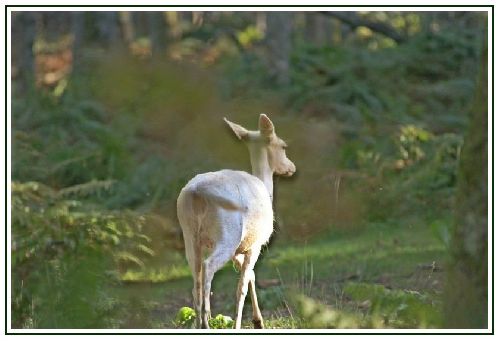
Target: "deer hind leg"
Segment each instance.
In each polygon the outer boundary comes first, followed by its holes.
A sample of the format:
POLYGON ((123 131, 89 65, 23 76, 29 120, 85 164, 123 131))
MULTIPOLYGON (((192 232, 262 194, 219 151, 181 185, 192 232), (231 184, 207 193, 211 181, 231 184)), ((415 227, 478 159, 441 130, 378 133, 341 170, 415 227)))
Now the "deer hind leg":
POLYGON ((199 328, 201 327, 202 305, 203 302, 202 297, 203 297, 202 290, 202 283, 201 250, 196 238, 189 234, 184 233, 186 256, 188 263, 190 267, 193 278, 193 289, 192 291, 194 308, 196 313, 196 327, 199 328))
POLYGON ((236 312, 235 329, 241 329, 241 324, 242 314, 244 302, 248 291, 248 287, 250 286, 252 291, 252 301, 254 321, 256 318, 262 321, 262 318, 258 306, 257 302, 257 298, 255 294, 255 288, 249 283, 254 283, 255 279, 255 275, 253 269, 260 253, 260 247, 258 248, 252 249, 246 252, 243 262, 241 265, 241 274, 237 289, 236 298, 237 302, 236 307, 236 312))
MULTIPOLYGON (((264 324, 261 312, 258 303, 255 286, 255 274, 254 270, 248 267, 247 270, 249 273, 249 279, 248 288, 250 289, 250 293, 252 302, 253 319, 252 320, 255 329, 264 329, 264 324)), ((241 272, 246 255, 240 253, 233 256, 233 261, 237 269, 241 272)), ((261 253, 256 251, 257 254, 261 253)))
POLYGON ((211 283, 216 272, 228 261, 229 261, 234 253, 234 249, 230 248, 226 248, 226 245, 216 246, 216 247, 211 255, 203 262, 202 267, 203 295, 204 300, 203 301, 204 305, 203 309, 202 322, 202 328, 209 329, 208 321, 210 318, 210 305, 211 283))
POLYGON ((252 268, 249 284, 250 293, 252 302, 253 313, 253 317, 252 321, 255 329, 264 329, 264 323, 260 309, 258 303, 255 285, 255 274, 253 269, 252 268))
POLYGON ((202 280, 202 275, 201 258, 197 257, 194 261, 193 277, 194 281, 193 294, 193 298, 194 306, 196 314, 196 327, 201 329, 202 321, 202 305, 203 301, 202 280))

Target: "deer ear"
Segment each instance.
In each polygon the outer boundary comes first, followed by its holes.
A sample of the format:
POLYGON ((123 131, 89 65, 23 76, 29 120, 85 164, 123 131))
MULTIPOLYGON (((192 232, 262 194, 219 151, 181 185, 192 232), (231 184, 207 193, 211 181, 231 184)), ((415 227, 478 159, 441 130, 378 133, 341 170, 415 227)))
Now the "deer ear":
POLYGON ((260 114, 259 121, 259 129, 262 135, 266 136, 270 136, 271 135, 274 133, 274 126, 271 120, 264 114, 260 114))
POLYGON ((249 131, 243 127, 230 121, 225 118, 223 118, 224 120, 232 130, 238 138, 238 139, 243 140, 247 139, 249 134, 249 131))

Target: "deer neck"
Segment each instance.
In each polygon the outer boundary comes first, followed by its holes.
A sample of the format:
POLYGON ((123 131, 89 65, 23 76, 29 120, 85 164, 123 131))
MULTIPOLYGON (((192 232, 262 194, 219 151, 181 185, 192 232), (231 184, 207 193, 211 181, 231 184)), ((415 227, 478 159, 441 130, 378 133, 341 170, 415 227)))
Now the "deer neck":
POLYGON ((270 196, 271 200, 273 199, 273 172, 269 164, 266 148, 264 147, 260 147, 256 148, 250 148, 250 154, 252 170, 252 174, 261 180, 265 185, 267 189, 270 196))

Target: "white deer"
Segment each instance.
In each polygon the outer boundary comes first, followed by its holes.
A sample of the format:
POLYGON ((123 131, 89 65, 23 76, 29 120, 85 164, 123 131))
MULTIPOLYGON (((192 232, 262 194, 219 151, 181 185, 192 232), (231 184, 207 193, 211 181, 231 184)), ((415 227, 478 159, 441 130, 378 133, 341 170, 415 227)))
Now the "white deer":
POLYGON ((194 177, 181 191, 177 201, 177 214, 183 232, 186 256, 193 275, 194 282, 193 295, 198 327, 209 328, 211 283, 215 273, 227 262, 231 259, 240 271, 240 278, 237 289, 237 297, 235 328, 240 329, 244 301, 249 287, 252 301, 254 328, 264 328, 264 322, 256 299, 254 266, 258 258, 262 246, 267 243, 273 231, 273 211, 272 207, 273 185, 273 174, 291 176, 295 171, 295 165, 287 157, 285 153, 286 143, 275 134, 273 123, 264 113, 259 116, 259 131, 250 131, 224 118, 225 121, 240 140, 244 141, 249 150, 253 175, 243 171, 223 170, 201 174, 194 177))

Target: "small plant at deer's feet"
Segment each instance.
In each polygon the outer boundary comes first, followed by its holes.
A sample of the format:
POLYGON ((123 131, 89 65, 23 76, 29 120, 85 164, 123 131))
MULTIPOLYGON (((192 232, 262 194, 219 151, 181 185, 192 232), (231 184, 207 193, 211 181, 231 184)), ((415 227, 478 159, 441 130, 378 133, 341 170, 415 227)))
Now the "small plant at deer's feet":
POLYGON ((209 324, 210 328, 215 329, 230 329, 234 327, 234 322, 232 318, 231 317, 220 314, 218 314, 213 318, 209 320, 209 324))
POLYGON ((174 323, 175 326, 180 327, 188 328, 192 326, 195 320, 196 316, 196 312, 192 308, 188 307, 183 307, 181 308, 180 308, 176 316, 174 323))
MULTIPOLYGON (((174 322, 174 326, 181 328, 189 328, 193 327, 196 318, 196 314, 195 310, 189 307, 183 307, 179 309, 174 322)), ((209 326, 214 329, 229 329, 234 326, 234 322, 231 317, 222 315, 223 314, 219 314, 213 318, 209 319, 209 326)))
POLYGON ((273 184, 273 175, 291 176, 295 171, 295 165, 287 157, 285 151, 286 143, 276 135, 273 123, 265 114, 261 114, 258 121, 259 131, 250 131, 239 125, 224 119, 239 140, 245 142, 250 154, 252 174, 240 171, 224 170, 196 175, 182 190, 177 201, 177 213, 183 233, 187 259, 194 279, 193 297, 198 327, 209 328, 211 283, 215 273, 227 262, 232 259, 241 274, 237 289, 236 317, 234 324, 235 329, 240 329, 244 301, 249 287, 252 301, 254 328, 263 328, 264 324, 257 300, 255 288, 255 274, 253 270, 263 245, 267 243, 273 231, 273 211, 272 206, 273 184), (201 259, 204 254, 210 255, 205 259, 201 259))

